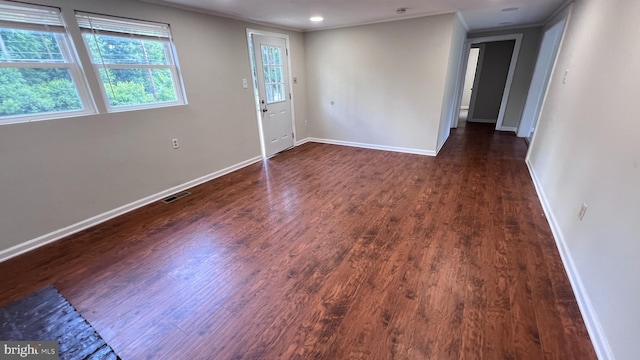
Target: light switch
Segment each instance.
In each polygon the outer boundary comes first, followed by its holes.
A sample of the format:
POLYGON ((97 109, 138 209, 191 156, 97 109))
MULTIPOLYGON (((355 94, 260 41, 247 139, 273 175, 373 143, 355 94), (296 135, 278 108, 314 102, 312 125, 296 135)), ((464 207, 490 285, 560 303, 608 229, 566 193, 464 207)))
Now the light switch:
POLYGON ((242 81, 243 88, 247 89, 248 87, 248 80, 245 78, 243 78, 242 81))
POLYGON ((562 81, 563 84, 566 84, 567 82, 567 78, 569 73, 569 69, 567 69, 566 71, 565 69, 564 75, 562 81))

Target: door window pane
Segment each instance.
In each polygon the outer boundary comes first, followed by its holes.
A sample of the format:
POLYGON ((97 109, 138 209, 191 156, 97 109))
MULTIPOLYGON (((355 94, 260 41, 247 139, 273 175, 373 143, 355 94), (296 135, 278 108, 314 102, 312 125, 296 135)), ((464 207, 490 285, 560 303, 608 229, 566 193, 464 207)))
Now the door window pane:
POLYGON ((270 47, 270 55, 269 60, 270 58, 270 64, 275 65, 273 64, 277 64, 277 56, 276 54, 279 50, 279 48, 275 47, 270 47))
POLYGON ((274 78, 275 78, 274 82, 279 83, 283 83, 283 76, 282 72, 283 70, 282 66, 277 66, 279 67, 274 67, 274 71, 275 75, 274 78))
POLYGON ((269 65, 265 65, 264 68, 264 78, 265 84, 269 84, 272 83, 272 78, 271 74, 270 67, 269 65))
POLYGON ((263 62, 263 68, 267 103, 272 103, 286 100, 284 78, 284 68, 282 62, 282 53, 281 48, 273 46, 262 45, 261 50, 263 62))
POLYGON ((264 65, 268 65, 269 64, 268 51, 269 51, 268 46, 264 45, 261 46, 262 61, 264 65))
POLYGON ((284 97, 283 86, 279 84, 278 85, 274 85, 275 89, 276 89, 274 99, 274 101, 283 101, 284 99, 284 97))
POLYGON ((268 103, 272 103, 274 102, 273 97, 273 92, 272 85, 266 85, 267 101, 268 103))

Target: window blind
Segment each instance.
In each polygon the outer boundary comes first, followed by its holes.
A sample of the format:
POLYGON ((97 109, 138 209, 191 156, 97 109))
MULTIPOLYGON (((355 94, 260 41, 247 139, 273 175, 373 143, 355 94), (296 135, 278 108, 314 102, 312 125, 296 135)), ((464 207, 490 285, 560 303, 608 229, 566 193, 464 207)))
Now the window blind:
POLYGON ((170 29, 168 24, 159 23, 135 20, 113 17, 88 13, 76 12, 76 17, 79 27, 85 31, 91 31, 112 33, 134 35, 148 37, 170 39, 170 29))
POLYGON ((61 15, 60 9, 51 7, 40 6, 25 4, 10 3, 5 1, 0 1, 0 27, 19 28, 29 30, 64 31, 64 22, 61 15))

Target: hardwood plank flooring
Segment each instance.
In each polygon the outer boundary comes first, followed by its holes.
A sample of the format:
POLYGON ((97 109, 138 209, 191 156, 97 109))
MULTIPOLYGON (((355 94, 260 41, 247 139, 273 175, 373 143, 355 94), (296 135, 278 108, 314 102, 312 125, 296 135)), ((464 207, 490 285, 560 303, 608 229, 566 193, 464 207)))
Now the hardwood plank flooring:
POLYGON ((170 204, 158 202, 0 264, 0 307, 48 284, 54 284, 124 359, 596 359, 595 355, 553 239, 525 165, 526 143, 511 134, 493 132, 491 125, 469 124, 456 130, 437 158, 432 157, 310 143, 191 189, 192 195, 170 204))

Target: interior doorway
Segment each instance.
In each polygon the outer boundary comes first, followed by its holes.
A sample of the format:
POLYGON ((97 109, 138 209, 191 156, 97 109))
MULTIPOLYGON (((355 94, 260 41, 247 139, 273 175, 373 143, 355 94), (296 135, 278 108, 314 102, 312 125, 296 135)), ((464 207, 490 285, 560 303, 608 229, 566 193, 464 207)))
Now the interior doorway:
POLYGON ((503 99, 509 72, 515 44, 515 40, 505 40, 503 41, 487 42, 480 44, 480 59, 473 86, 468 122, 475 122, 482 123, 497 124, 503 99))
MULTIPOLYGON (((478 48, 478 57, 474 80, 474 84, 471 88, 471 93, 468 112, 468 116, 466 121, 487 122, 495 123, 495 129, 503 131, 515 131, 515 128, 508 127, 504 127, 503 123, 512 83, 519 56, 523 36, 520 32, 516 34, 511 34, 467 39, 462 56, 461 66, 458 78, 460 83, 457 86, 457 100, 456 109, 462 109, 466 78, 472 48, 478 48), (487 64, 494 64, 493 60, 489 60, 485 62, 484 56, 487 44, 501 44, 496 47, 504 47, 509 48, 509 56, 507 60, 508 69, 504 81, 499 90, 496 108, 497 112, 496 117, 492 119, 485 119, 477 115, 475 108, 477 101, 484 102, 484 98, 477 99, 480 92, 479 83, 482 77, 483 70, 487 64)), ((451 120, 451 128, 457 128, 460 121, 460 112, 454 112, 454 116, 451 120)), ((491 78, 490 72, 488 77, 491 78)))

